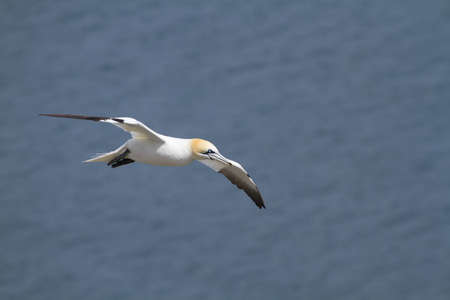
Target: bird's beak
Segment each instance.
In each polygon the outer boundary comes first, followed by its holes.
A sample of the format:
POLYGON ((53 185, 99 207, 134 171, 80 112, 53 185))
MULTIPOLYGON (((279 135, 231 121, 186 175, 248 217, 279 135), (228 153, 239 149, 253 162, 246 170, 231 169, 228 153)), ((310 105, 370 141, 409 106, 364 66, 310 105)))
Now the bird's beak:
POLYGON ((232 165, 231 161, 223 156, 219 153, 210 153, 212 154, 208 154, 208 155, 210 159, 218 161, 228 165, 232 166, 232 165))

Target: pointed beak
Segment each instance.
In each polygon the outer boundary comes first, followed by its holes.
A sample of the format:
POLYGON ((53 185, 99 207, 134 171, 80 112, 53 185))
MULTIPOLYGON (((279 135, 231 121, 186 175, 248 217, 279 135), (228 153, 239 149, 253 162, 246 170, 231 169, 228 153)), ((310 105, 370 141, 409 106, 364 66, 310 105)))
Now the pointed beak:
POLYGON ((210 159, 218 161, 228 165, 232 166, 232 165, 231 161, 223 156, 219 153, 210 153, 212 154, 208 154, 208 155, 210 159))

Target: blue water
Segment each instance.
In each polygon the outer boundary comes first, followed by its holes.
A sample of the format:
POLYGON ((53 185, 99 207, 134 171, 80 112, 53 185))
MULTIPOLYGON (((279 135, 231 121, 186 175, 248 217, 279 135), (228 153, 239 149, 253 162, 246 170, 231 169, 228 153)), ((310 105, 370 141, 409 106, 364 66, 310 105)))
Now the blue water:
POLYGON ((1 1, 0 12, 0 299, 450 299, 450 1, 417 1, 106 1, 46 1, 1 1), (128 134, 108 124, 38 117, 36 113, 65 113, 134 117, 160 133, 180 137, 201 137, 212 141, 224 155, 241 163, 257 182, 268 210, 259 210, 243 192, 198 162, 179 169, 135 164, 112 169, 101 163, 80 164, 95 153, 113 150, 128 139, 128 134))

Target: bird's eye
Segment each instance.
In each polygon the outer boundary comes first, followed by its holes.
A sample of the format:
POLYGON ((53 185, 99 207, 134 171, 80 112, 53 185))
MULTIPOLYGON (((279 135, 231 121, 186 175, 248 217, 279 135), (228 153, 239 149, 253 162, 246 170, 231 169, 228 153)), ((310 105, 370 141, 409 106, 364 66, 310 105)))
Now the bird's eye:
POLYGON ((203 154, 210 154, 215 153, 213 150, 209 149, 208 150, 208 151, 203 154))

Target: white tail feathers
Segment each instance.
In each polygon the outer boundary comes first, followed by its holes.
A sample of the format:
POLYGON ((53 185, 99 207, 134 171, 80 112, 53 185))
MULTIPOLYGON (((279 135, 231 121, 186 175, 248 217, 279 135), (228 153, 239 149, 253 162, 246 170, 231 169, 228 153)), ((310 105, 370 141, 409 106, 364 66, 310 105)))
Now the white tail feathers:
POLYGON ((122 145, 122 146, 115 150, 107 153, 99 153, 94 156, 90 159, 83 161, 84 162, 108 162, 115 158, 125 149, 125 145, 122 145))

